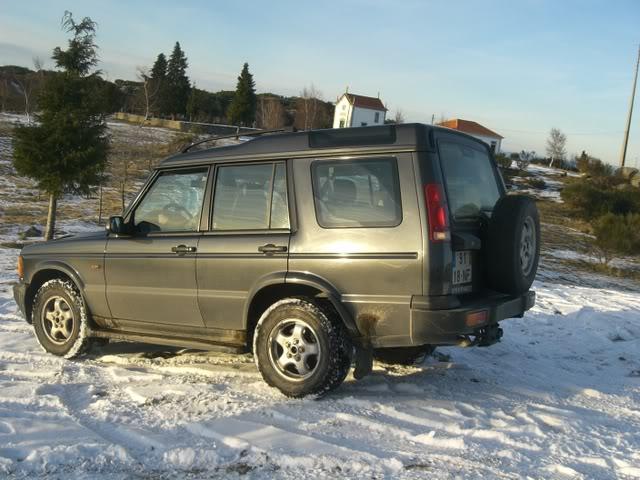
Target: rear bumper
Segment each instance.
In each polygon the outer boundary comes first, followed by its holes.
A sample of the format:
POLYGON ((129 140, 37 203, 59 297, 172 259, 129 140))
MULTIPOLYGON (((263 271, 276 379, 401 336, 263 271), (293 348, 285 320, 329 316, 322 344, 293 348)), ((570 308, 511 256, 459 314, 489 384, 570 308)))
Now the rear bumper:
POLYGON ((432 309, 431 306, 441 306, 443 302, 434 302, 427 297, 416 297, 412 298, 411 319, 411 337, 413 345, 430 344, 448 345, 460 343, 460 339, 466 336, 478 335, 478 332, 505 319, 523 316, 525 312, 535 305, 535 292, 529 291, 519 296, 515 296, 493 293, 488 296, 484 294, 478 297, 451 303, 449 308, 432 309), (481 312, 486 312, 486 319, 479 323, 468 325, 468 315, 481 312))
POLYGON ((18 283, 13 286, 13 292, 15 301, 20 311, 27 321, 30 321, 27 317, 26 310, 26 301, 25 303, 26 296, 26 292, 29 284, 23 283, 18 283))

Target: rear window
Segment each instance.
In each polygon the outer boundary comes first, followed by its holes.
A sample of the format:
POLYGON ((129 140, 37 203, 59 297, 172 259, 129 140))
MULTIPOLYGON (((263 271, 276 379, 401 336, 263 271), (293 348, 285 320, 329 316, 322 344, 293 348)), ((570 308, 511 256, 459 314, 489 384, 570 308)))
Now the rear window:
POLYGON ((329 161, 317 161, 312 164, 312 174, 316 214, 319 225, 326 228, 365 227, 393 227, 399 225, 402 219, 397 163, 395 158, 368 159, 329 161))
POLYGON ((474 218, 480 216, 483 210, 492 209, 500 196, 497 180, 489 155, 488 150, 481 147, 477 148, 451 142, 439 141, 439 150, 448 196, 448 204, 452 215, 455 219, 474 218))

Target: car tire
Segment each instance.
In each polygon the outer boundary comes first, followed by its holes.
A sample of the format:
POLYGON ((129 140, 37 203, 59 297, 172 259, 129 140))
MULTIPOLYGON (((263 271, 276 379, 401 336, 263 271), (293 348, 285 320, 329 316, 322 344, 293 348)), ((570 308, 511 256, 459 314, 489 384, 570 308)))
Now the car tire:
POLYGON ((519 296, 529 290, 536 276, 540 252, 540 226, 538 210, 534 201, 531 197, 510 195, 500 198, 493 209, 488 229, 486 253, 486 269, 489 286, 496 291, 519 296))
POLYGON ((254 336, 253 349, 255 362, 265 382, 290 397, 299 398, 312 394, 322 395, 339 386, 345 379, 351 367, 353 348, 346 328, 330 303, 306 297, 290 297, 277 302, 264 312, 257 324, 254 336))
POLYGON ((423 345, 425 346, 405 347, 395 347, 378 349, 374 350, 374 358, 383 363, 390 365, 402 365, 407 366, 412 365, 422 358, 425 358, 433 354, 435 347, 431 345, 423 345))
POLYGON ((67 358, 77 357, 89 351, 92 345, 92 338, 88 337, 88 323, 86 306, 78 289, 71 281, 62 279, 54 279, 44 283, 37 292, 33 301, 32 318, 35 334, 42 348, 48 353, 67 358))

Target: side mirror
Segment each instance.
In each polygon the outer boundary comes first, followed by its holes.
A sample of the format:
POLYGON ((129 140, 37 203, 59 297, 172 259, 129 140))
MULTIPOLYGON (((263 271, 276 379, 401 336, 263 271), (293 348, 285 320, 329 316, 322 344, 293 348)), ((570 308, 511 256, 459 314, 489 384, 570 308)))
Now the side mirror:
POLYGON ((127 234, 128 232, 127 225, 126 225, 122 216, 110 216, 105 228, 109 232, 117 235, 120 234, 127 234))

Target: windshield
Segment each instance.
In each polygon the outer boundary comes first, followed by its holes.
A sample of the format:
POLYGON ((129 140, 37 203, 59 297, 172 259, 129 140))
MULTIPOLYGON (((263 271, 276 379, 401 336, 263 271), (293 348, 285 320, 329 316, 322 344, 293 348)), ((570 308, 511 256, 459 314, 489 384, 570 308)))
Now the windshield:
POLYGON ((489 155, 488 150, 478 146, 477 148, 452 142, 442 141, 438 143, 448 196, 448 203, 453 219, 474 218, 480 216, 483 210, 492 209, 500 196, 497 180, 489 155))

